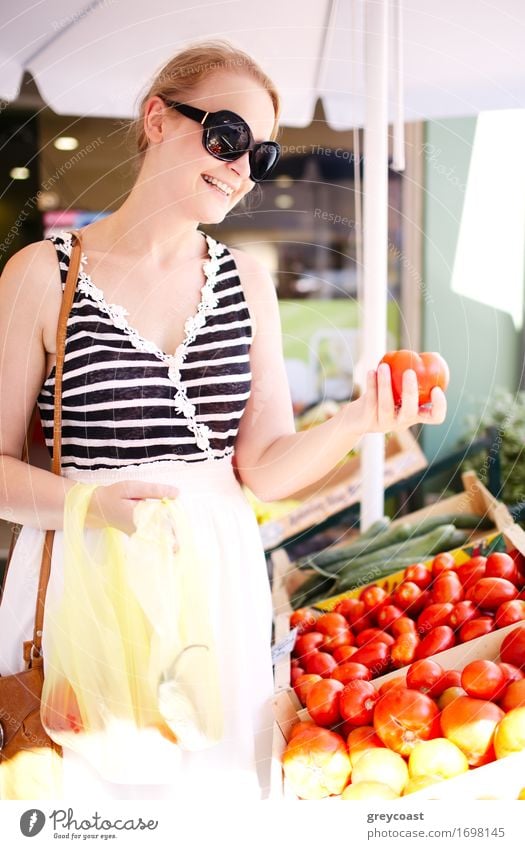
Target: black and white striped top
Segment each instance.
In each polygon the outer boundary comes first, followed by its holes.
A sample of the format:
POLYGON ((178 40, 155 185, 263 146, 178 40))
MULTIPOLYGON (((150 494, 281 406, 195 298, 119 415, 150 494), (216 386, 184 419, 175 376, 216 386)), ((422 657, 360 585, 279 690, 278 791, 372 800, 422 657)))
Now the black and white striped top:
MULTIPOLYGON (((176 459, 191 462, 232 456, 240 421, 250 393, 251 377, 249 357, 252 335, 251 321, 235 262, 227 247, 203 232, 208 248, 208 259, 203 261, 205 278, 198 310, 185 322, 185 336, 174 355, 165 354, 128 324, 124 308, 107 302, 102 292, 83 269, 88 257, 82 254, 75 295, 67 326, 62 399, 62 469, 107 469, 176 459)), ((52 451, 55 372, 54 367, 39 393, 38 403, 47 445, 52 451)), ((49 237, 57 251, 63 288, 73 245, 71 233, 64 231, 59 235, 49 237)))

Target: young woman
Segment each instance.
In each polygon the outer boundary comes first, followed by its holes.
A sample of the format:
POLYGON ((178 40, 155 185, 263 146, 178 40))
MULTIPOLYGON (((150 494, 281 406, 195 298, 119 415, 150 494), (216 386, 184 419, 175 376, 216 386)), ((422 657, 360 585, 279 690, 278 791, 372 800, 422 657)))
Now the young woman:
POLYGON ((281 499, 321 478, 343 458, 365 432, 396 431, 420 422, 441 424, 447 405, 442 391, 433 389, 431 409, 419 409, 415 373, 406 371, 401 409, 394 409, 388 366, 369 373, 366 391, 329 421, 305 433, 296 433, 283 361, 278 306, 274 285, 268 270, 248 254, 215 241, 198 225, 217 224, 270 172, 278 156, 279 96, 271 81, 250 57, 225 42, 205 42, 181 51, 160 71, 142 100, 136 127, 139 172, 130 194, 114 214, 81 229, 83 256, 67 332, 62 403, 62 478, 19 460, 30 413, 37 400, 49 447, 52 443, 55 332, 72 245, 68 231, 20 250, 7 262, 0 285, 1 516, 24 525, 10 566, 0 610, 0 675, 22 670, 21 646, 31 635, 44 529, 56 529, 48 596, 60 592, 64 499, 76 481, 100 483, 90 502, 87 535, 108 524, 128 534, 134 531, 133 510, 137 499, 175 497, 183 501, 203 555, 213 559, 215 580, 210 588, 225 703, 224 739, 208 750, 183 754, 181 773, 172 782, 121 784, 106 781, 80 756, 64 748, 63 765, 66 798, 183 798, 183 794, 241 799, 265 798, 268 794, 272 719, 271 606, 265 559, 256 522, 233 470, 233 454, 241 480, 262 500, 281 499))

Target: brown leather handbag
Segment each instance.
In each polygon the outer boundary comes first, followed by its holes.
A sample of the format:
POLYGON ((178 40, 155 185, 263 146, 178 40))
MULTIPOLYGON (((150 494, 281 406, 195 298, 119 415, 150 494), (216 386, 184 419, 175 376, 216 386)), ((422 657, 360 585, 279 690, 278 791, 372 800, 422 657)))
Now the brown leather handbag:
MULTIPOLYGON (((37 595, 33 639, 23 643, 23 657, 26 667, 22 672, 6 676, 0 676, 0 764, 11 759, 20 752, 43 748, 53 749, 60 756, 63 750, 47 734, 41 722, 40 709, 44 672, 41 639, 42 635, 45 599, 50 572, 54 530, 47 530, 45 536, 37 595)), ((81 243, 79 234, 73 233, 75 243, 72 252, 57 325, 52 472, 61 475, 61 409, 62 381, 67 322, 74 296, 81 256, 81 243)), ((8 568, 14 549, 20 526, 14 526, 2 589, 3 594, 8 568)), ((35 407, 24 445, 22 459, 28 462, 28 445, 36 415, 35 407)))

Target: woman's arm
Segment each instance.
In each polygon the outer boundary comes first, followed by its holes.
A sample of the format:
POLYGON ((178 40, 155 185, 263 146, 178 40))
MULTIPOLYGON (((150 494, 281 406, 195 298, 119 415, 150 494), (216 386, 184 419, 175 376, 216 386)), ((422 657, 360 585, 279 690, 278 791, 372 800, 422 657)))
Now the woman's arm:
POLYGON ((358 400, 343 405, 336 415, 329 420, 304 432, 296 432, 282 349, 282 340, 278 302, 273 282, 268 271, 254 259, 236 251, 235 255, 251 313, 255 318, 257 329, 251 348, 252 392, 241 421, 235 448, 236 464, 241 480, 263 501, 280 500, 322 478, 353 448, 365 433, 403 430, 417 423, 439 424, 444 420, 446 413, 446 400, 443 392, 437 388, 432 391, 432 407, 428 409, 418 408, 417 380, 414 371, 406 371, 403 377, 403 396, 401 409, 396 413, 393 400, 389 366, 368 373, 366 391, 358 400))

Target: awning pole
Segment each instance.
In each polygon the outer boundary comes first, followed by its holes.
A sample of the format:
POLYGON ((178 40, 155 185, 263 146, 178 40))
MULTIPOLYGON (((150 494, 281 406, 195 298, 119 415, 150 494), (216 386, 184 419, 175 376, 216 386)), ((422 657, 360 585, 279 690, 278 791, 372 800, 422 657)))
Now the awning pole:
MULTIPOLYGON (((366 110, 364 136, 364 224, 363 349, 365 370, 376 369, 386 349, 387 330, 388 214, 388 94, 387 79, 388 65, 387 42, 388 20, 388 0, 375 0, 366 3, 365 50, 366 76, 366 110)), ((383 434, 367 434, 361 443, 361 473, 362 477, 361 526, 362 531, 384 514, 384 451, 385 439, 383 434)))

